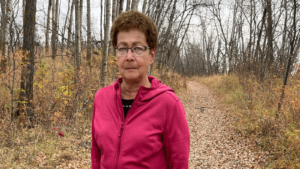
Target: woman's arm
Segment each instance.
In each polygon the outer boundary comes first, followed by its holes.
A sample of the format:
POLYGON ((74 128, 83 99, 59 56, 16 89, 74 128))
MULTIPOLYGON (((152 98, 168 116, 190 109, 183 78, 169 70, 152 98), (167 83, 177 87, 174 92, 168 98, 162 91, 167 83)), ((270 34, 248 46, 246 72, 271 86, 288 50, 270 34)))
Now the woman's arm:
POLYGON ((165 132, 163 138, 163 142, 166 152, 167 161, 169 169, 188 169, 189 154, 190 146, 190 137, 188 125, 185 113, 184 108, 180 100, 177 100, 176 103, 173 108, 169 113, 167 117, 166 122, 165 132))
POLYGON ((91 154, 91 161, 92 163, 91 168, 94 169, 100 169, 101 155, 101 149, 99 148, 95 139, 95 131, 94 126, 95 110, 95 103, 94 105, 93 111, 92 124, 92 137, 91 154))

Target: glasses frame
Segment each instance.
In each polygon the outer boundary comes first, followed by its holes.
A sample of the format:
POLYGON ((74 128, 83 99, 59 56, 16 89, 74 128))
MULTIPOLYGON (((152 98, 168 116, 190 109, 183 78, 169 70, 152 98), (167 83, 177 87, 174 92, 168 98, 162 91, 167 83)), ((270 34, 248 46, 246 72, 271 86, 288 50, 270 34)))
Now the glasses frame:
POLYGON ((147 49, 152 49, 152 48, 148 46, 144 46, 140 45, 142 46, 137 46, 129 47, 131 48, 126 47, 127 49, 126 53, 124 55, 118 56, 117 52, 118 54, 118 49, 117 51, 118 47, 121 47, 119 46, 114 46, 114 49, 116 50, 114 50, 116 54, 116 56, 121 57, 123 57, 127 55, 129 50, 130 49, 134 56, 140 56, 134 52, 133 48, 136 47, 144 47, 145 51, 144 49, 143 53, 146 52, 147 49))

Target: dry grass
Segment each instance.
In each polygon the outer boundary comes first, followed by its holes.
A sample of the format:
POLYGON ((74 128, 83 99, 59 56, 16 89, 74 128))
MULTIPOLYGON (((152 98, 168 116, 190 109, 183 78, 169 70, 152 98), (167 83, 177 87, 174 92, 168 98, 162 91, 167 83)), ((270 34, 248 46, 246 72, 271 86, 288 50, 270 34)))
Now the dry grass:
POLYGON ((268 159, 267 168, 300 168, 300 97, 300 71, 288 81, 288 85, 285 90, 285 97, 282 106, 282 113, 279 113, 279 118, 275 118, 278 113, 278 103, 281 95, 282 79, 275 78, 275 76, 265 80, 264 86, 253 77, 255 76, 246 78, 235 76, 237 75, 223 76, 215 75, 215 76, 199 78, 200 82, 215 90, 220 96, 224 104, 230 105, 230 113, 232 117, 236 118, 236 131, 247 137, 251 137, 255 139, 257 144, 270 154, 268 159))
MULTIPOLYGON (((34 97, 33 102, 34 106, 34 110, 37 120, 34 128, 29 129, 25 127, 28 123, 25 113, 15 117, 14 123, 12 123, 10 114, 12 106, 11 99, 13 98, 14 110, 16 110, 17 106, 20 83, 21 67, 20 65, 22 56, 21 52, 15 52, 16 64, 14 91, 14 95, 12 97, 10 88, 12 87, 13 76, 12 67, 4 74, 0 74, 0 129, 0 168, 90 168, 91 119, 92 115, 92 107, 94 99, 94 94, 100 89, 98 86, 101 61, 101 55, 92 55, 92 65, 90 68, 85 62, 85 53, 83 50, 82 63, 76 85, 74 81, 75 74, 73 64, 73 57, 57 57, 54 62, 51 58, 45 56, 43 52, 36 54, 37 58, 35 66, 34 85, 34 97), (64 137, 60 137, 59 132, 63 133, 64 137)), ((186 80, 175 73, 168 73, 164 83, 174 88, 177 93, 186 88, 186 80), (177 79, 175 84, 173 79, 177 79)), ((110 84, 119 77, 117 69, 116 60, 113 55, 109 55, 108 61, 107 84, 110 84)), ((152 74, 160 80, 157 71, 152 74)))

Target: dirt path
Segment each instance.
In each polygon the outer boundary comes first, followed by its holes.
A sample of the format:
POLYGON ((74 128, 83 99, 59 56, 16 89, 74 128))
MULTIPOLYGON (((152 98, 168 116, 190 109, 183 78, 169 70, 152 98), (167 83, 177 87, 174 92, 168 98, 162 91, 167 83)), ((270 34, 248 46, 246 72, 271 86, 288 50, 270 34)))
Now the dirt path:
POLYGON ((239 168, 237 169, 246 168, 263 168, 263 164, 265 163, 265 157, 262 152, 254 152, 255 146, 252 141, 241 136, 234 132, 230 117, 228 117, 226 112, 223 107, 210 89, 203 85, 197 82, 190 81, 188 83, 189 91, 186 95, 185 99, 182 99, 187 115, 191 136, 190 159, 190 169, 199 168, 239 168))

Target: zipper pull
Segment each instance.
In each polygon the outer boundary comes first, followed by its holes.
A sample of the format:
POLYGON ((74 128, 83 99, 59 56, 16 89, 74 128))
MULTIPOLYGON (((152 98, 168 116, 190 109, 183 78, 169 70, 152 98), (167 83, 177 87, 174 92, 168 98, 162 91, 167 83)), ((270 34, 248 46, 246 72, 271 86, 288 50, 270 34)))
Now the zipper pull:
POLYGON ((121 128, 118 136, 120 137, 122 134, 124 127, 124 122, 121 123, 121 128))

